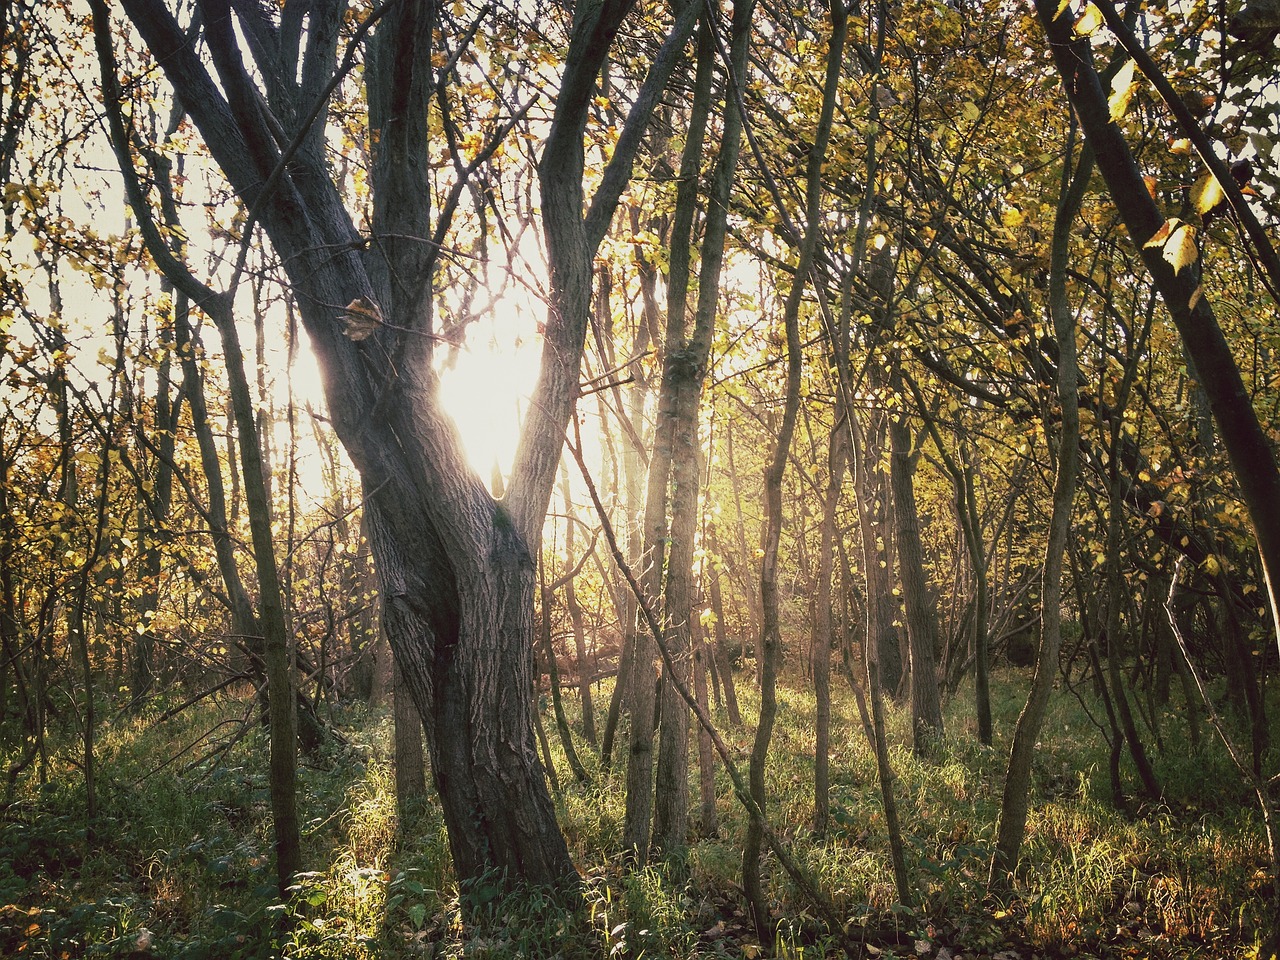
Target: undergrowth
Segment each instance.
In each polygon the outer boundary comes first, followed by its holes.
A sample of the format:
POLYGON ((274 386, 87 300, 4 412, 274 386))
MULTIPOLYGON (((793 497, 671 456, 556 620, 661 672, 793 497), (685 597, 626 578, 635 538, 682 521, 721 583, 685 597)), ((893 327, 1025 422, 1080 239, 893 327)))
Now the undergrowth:
MULTIPOLYGON (((742 904, 740 851, 745 819, 723 769, 718 774, 718 829, 666 863, 622 868, 623 751, 609 771, 585 742, 577 744, 592 781, 578 786, 561 753, 553 756, 564 790, 557 799, 562 827, 584 880, 570 893, 508 888, 495 876, 460 886, 450 871, 447 838, 439 809, 428 797, 397 807, 389 756, 390 724, 386 713, 348 706, 333 717, 348 743, 301 764, 299 790, 307 871, 280 897, 272 863, 265 734, 243 724, 244 704, 229 700, 193 707, 168 720, 117 716, 99 732, 99 817, 88 825, 74 737, 51 742, 45 774, 20 780, 0 820, 0 955, 69 959, 81 957, 267 958, 754 957, 763 954, 742 904)), ((1111 805, 1105 745, 1073 698, 1055 696, 1034 770, 1034 802, 1013 900, 995 903, 985 893, 1008 742, 978 744, 970 705, 958 698, 947 710, 948 745, 933 759, 918 760, 907 747, 907 717, 890 707, 890 740, 908 867, 918 898, 910 909, 896 901, 874 759, 851 698, 838 691, 833 711, 830 827, 823 838, 812 834, 812 694, 796 677, 779 692, 779 720, 768 773, 771 821, 847 922, 844 934, 825 929, 772 858, 766 858, 778 955, 795 958, 842 955, 861 940, 875 956, 956 958, 1091 957, 1246 958, 1255 947, 1270 891, 1261 829, 1246 789, 1211 739, 1192 757, 1169 718, 1162 733, 1172 748, 1152 750, 1165 798, 1128 811, 1111 805)), ((1019 677, 1002 674, 994 685, 996 730, 1009 736, 1026 688, 1019 677)), ((744 702, 744 728, 720 728, 745 767, 754 715, 744 702)))

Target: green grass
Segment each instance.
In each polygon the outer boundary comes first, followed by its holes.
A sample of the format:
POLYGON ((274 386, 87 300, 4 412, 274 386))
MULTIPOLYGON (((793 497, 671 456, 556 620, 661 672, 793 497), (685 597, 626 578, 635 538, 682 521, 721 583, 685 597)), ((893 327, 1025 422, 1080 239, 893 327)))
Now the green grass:
MULTIPOLYGON (((389 758, 390 724, 386 714, 351 708, 338 717, 351 746, 302 767, 299 782, 307 872, 284 900, 275 892, 264 735, 255 728, 211 757, 208 749, 234 732, 244 704, 229 701, 194 708, 167 722, 115 719, 100 731, 100 814, 94 837, 86 833, 83 784, 71 740, 52 745, 48 783, 23 778, 0 822, 0 955, 59 958, 127 956, 148 943, 152 956, 189 958, 740 957, 759 950, 740 898, 740 845, 746 822, 723 770, 718 773, 719 835, 696 840, 681 859, 627 871, 620 866, 623 770, 606 771, 586 743, 577 744, 593 783, 576 786, 546 717, 563 791, 557 799, 562 827, 585 882, 577 907, 533 888, 498 897, 493 883, 460 889, 449 868, 447 839, 438 807, 426 800, 399 819, 389 758)), ((1206 737, 1199 756, 1190 756, 1174 710, 1164 721, 1165 750, 1151 750, 1168 799, 1132 815, 1110 807, 1105 745, 1072 697, 1058 693, 1051 705, 1033 775, 1034 801, 1014 897, 1008 904, 987 901, 985 883, 1010 736, 1026 690, 1024 677, 1001 672, 994 683, 997 744, 977 744, 971 705, 963 695, 947 706, 947 746, 931 760, 916 759, 907 746, 907 717, 889 709, 892 758, 916 909, 897 905, 874 761, 850 695, 838 687, 833 711, 831 827, 821 840, 811 833, 813 698, 799 677, 789 677, 779 692, 779 718, 767 776, 770 819, 857 935, 875 938, 882 956, 932 955, 939 944, 972 959, 998 955, 1245 958, 1256 943, 1269 888, 1261 829, 1250 799, 1216 742, 1206 737)), ((770 855, 764 860, 780 956, 839 956, 839 946, 770 855)), ((745 771, 755 714, 746 673, 739 678, 746 726, 731 731, 720 714, 716 719, 745 771)))

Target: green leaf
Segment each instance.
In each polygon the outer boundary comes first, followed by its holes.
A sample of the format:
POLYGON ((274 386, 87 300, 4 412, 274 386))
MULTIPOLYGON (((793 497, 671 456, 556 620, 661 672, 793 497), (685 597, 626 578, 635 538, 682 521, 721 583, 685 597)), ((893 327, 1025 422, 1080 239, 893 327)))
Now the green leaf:
POLYGON ((425 919, 426 911, 426 906, 422 903, 414 903, 408 908, 407 912, 411 922, 416 930, 421 928, 425 919))

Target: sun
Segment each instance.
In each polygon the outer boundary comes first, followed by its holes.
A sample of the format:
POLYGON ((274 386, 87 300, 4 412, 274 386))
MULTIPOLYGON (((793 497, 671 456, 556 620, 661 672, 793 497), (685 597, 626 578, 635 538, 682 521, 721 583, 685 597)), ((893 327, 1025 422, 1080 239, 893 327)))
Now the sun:
POLYGON ((509 476, 520 435, 522 422, 538 375, 543 342, 537 330, 540 306, 503 298, 468 329, 466 342, 450 355, 441 358, 441 398, 447 412, 454 418, 471 466, 490 485, 496 469, 504 479, 509 476))

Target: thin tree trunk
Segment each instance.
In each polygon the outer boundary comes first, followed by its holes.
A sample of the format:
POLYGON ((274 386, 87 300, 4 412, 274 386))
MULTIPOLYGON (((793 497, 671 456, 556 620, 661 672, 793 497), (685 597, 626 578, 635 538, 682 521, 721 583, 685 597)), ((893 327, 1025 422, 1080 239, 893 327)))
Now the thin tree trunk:
POLYGON ((552 638, 552 616, 554 604, 553 592, 549 587, 546 579, 545 560, 539 563, 540 593, 540 627, 539 634, 546 664, 554 715, 561 742, 572 773, 579 783, 589 783, 590 779, 577 754, 572 737, 572 732, 563 708, 560 675, 552 638))
POLYGON ((1057 391, 1062 413, 1052 511, 1042 577, 1041 637, 1032 687, 1015 728, 997 827, 997 844, 992 860, 989 887, 998 894, 1009 893, 1028 818, 1031 765, 1058 666, 1061 637, 1061 602, 1064 552, 1071 523, 1078 465, 1080 431, 1075 321, 1067 293, 1066 276, 1071 230, 1093 168, 1093 151, 1086 145, 1072 173, 1071 152, 1075 140, 1073 124, 1063 161, 1060 195, 1051 244, 1049 301, 1059 355, 1057 391))
POLYGON ((890 472, 898 539, 898 558, 905 608, 910 657, 910 681, 913 745, 916 756, 926 756, 935 752, 944 736, 938 678, 938 647, 936 631, 936 613, 929 599, 919 527, 919 515, 914 492, 915 455, 912 449, 911 431, 905 416, 894 416, 889 425, 891 454, 890 472))
MULTIPOLYGON (((718 831, 716 801, 714 749, 709 731, 699 726, 697 743, 698 749, 700 811, 699 831, 702 837, 714 837, 718 831)), ((694 628, 693 679, 694 692, 699 709, 709 716, 707 678, 710 648, 703 630, 699 626, 694 628)))
MULTIPOLYGON (((818 247, 822 226, 822 168, 828 147, 847 32, 847 13, 841 3, 830 5, 831 33, 827 54, 821 110, 807 161, 805 195, 805 232, 798 238, 799 254, 795 275, 783 311, 787 365, 786 391, 782 419, 772 458, 766 471, 764 485, 765 527, 760 579, 763 616, 761 647, 763 654, 760 715, 751 755, 749 776, 752 799, 763 812, 767 804, 764 776, 776 713, 776 679, 781 655, 780 610, 777 563, 782 529, 782 485, 800 403, 802 349, 799 326, 801 299, 818 247)), ((774 928, 762 885, 759 861, 763 836, 760 821, 750 821, 743 847, 743 885, 756 932, 762 943, 772 945, 774 928)))
MULTIPOLYGON (((1107 641, 1107 678, 1110 684, 1110 691, 1122 732, 1147 797, 1153 801, 1163 795, 1136 726, 1120 670, 1121 652, 1126 645, 1121 638, 1121 609, 1126 582, 1120 571, 1120 511, 1124 508, 1120 498, 1120 486, 1118 476, 1112 475, 1108 503, 1106 582, 1112 586, 1106 595, 1104 612, 1105 634, 1107 641)), ((1113 455, 1111 463, 1116 463, 1113 455)))
MULTIPOLYGON (((667 336, 668 360, 663 376, 670 375, 675 419, 671 482, 671 543, 665 594, 665 606, 670 630, 667 640, 678 668, 693 646, 697 629, 692 623, 696 587, 693 570, 695 541, 698 527, 701 486, 699 420, 703 383, 709 359, 717 310, 727 228, 727 213, 738 161, 741 121, 736 109, 726 108, 720 151, 709 192, 704 228, 694 329, 686 342, 673 323, 667 336)), ((674 683, 664 685, 654 839, 665 849, 677 849, 685 843, 687 812, 687 764, 689 711, 674 683), (666 758, 670 759, 670 777, 666 776, 666 758)), ((677 210, 686 213, 690 223, 672 228, 688 235, 697 196, 698 171, 702 156, 702 137, 710 107, 715 48, 709 22, 704 19, 698 34, 697 61, 690 132, 682 160, 677 210)), ((689 252, 686 244, 678 253, 673 245, 671 292, 682 286, 683 294, 669 298, 670 314, 686 312, 689 252), (676 277, 676 261, 683 263, 681 277, 676 277)), ((730 43, 733 70, 744 70, 749 19, 740 16, 736 6, 730 43)), ((705 824, 710 747, 700 741, 705 824)), ((714 783, 710 802, 714 808, 714 783)))
MULTIPOLYGON (((592 672, 588 665, 583 611, 577 597, 574 576, 569 576, 563 587, 565 604, 570 620, 575 645, 576 667, 584 738, 593 746, 597 746, 597 739, 592 698, 592 672)), ((569 488, 567 467, 562 473, 562 494, 568 519, 566 524, 565 541, 566 560, 571 566, 574 562, 575 523, 569 488)))
POLYGON ((870 521, 872 492, 866 476, 869 472, 868 459, 863 449, 862 432, 855 418, 847 417, 851 442, 851 459, 855 466, 853 473, 853 487, 859 514, 863 563, 868 583, 867 618, 867 637, 864 648, 867 683, 867 695, 870 700, 870 728, 890 848, 891 863, 899 902, 905 905, 913 904, 913 894, 906 868, 904 843, 897 808, 894 786, 895 778, 889 756, 883 708, 884 692, 882 686, 879 660, 884 648, 874 640, 885 630, 879 620, 884 614, 883 606, 874 602, 871 595, 872 571, 879 568, 881 551, 875 539, 874 528, 870 521))
MULTIPOLYGON (((257 428, 231 298, 200 284, 172 255, 155 225, 132 168, 128 147, 129 140, 118 108, 108 111, 112 139, 126 177, 127 191, 151 254, 176 286, 197 292, 204 310, 213 320, 221 336, 230 395, 240 440, 240 455, 259 590, 259 607, 270 699, 270 779, 278 886, 283 896, 301 866, 301 844, 296 802, 296 709, 290 645, 286 628, 257 428)), ((94 0, 93 11, 99 58, 108 99, 115 105, 119 100, 117 73, 110 44, 110 28, 106 4, 94 0)))
POLYGON ((816 703, 815 732, 814 816, 813 829, 816 836, 824 838, 828 825, 830 805, 829 792, 829 749, 831 715, 830 680, 833 627, 831 588, 833 579, 836 526, 836 515, 846 462, 848 429, 841 416, 837 416, 833 423, 828 442, 827 477, 820 531, 817 584, 814 592, 815 606, 813 649, 813 677, 816 703))
MULTIPOLYGON (((645 473, 639 439, 643 430, 645 408, 652 390, 652 379, 641 360, 647 353, 649 345, 655 341, 661 323, 656 299, 657 269, 637 254, 642 309, 630 373, 635 383, 628 393, 624 415, 628 422, 627 439, 623 455, 624 508, 626 512, 626 540, 630 564, 636 569, 642 569, 644 550, 643 529, 639 518, 645 491, 645 473)), ((622 635, 617 674, 601 740, 601 763, 606 770, 611 766, 616 729, 624 706, 630 704, 634 679, 637 638, 640 632, 639 613, 635 599, 626 589, 617 590, 620 631, 622 635)))
MULTIPOLYGON (((713 563, 708 573, 709 585, 714 621, 714 654, 723 691, 729 722, 732 727, 738 727, 742 723, 733 671, 733 659, 728 647, 724 618, 725 614, 720 582, 721 572, 719 565, 713 563)), ((716 557, 720 556, 718 543, 713 525, 709 535, 711 550, 716 557)))

